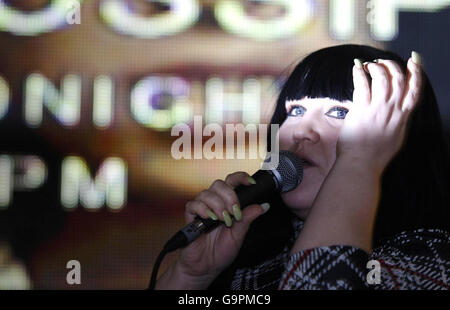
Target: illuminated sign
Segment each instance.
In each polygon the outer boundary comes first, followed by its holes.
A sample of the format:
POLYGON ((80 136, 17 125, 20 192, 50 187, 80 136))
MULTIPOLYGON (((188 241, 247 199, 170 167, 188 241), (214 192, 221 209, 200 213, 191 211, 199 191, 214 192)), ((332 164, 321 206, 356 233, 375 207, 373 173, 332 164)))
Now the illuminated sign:
POLYGON ((109 127, 112 121, 113 117, 114 91, 114 87, 113 82, 109 76, 102 75, 95 78, 94 82, 93 91, 93 121, 96 127, 101 129, 109 127))
POLYGON ((99 169, 94 180, 91 179, 90 173, 86 164, 81 157, 71 156, 64 159, 62 164, 61 189, 61 203, 66 210, 70 210, 78 206, 79 201, 88 210, 94 211, 106 204, 111 211, 119 211, 124 205, 126 201, 127 177, 127 170, 126 165, 122 159, 114 157, 105 159, 99 169))
POLYGON ((329 0, 329 30, 332 36, 336 39, 344 40, 349 39, 353 37, 355 31, 356 17, 357 16, 356 11, 355 0, 329 0))
POLYGON ((265 3, 282 6, 286 12, 283 16, 272 18, 268 20, 263 20, 247 15, 244 6, 245 4, 240 1, 228 0, 220 0, 216 2, 214 13, 220 25, 227 31, 234 34, 258 40, 273 40, 292 37, 312 19, 313 15, 313 2, 310 0, 300 0, 296 1, 284 0, 261 0, 260 3, 265 3))
POLYGON ((0 120, 7 114, 9 105, 10 95, 9 87, 7 83, 4 78, 0 76, 0 120))
MULTIPOLYGON (((74 210, 80 203, 86 210, 93 211, 99 210, 104 204, 112 211, 118 211, 126 204, 127 184, 127 166, 122 159, 115 157, 106 158, 101 165, 93 180, 92 178, 89 169, 82 158, 75 156, 70 156, 63 159, 61 170, 61 204, 65 210, 74 210)), ((46 164, 42 158, 34 155, 0 155, 0 209, 5 209, 13 202, 13 193, 19 191, 28 191, 37 189, 43 185, 47 180, 48 173, 46 164)))
POLYGON ((0 30, 6 31, 16 35, 37 35, 43 33, 51 32, 55 30, 66 26, 80 23, 80 18, 79 11, 82 0, 52 0, 48 6, 41 10, 30 13, 25 13, 11 7, 7 4, 5 0, 0 0, 0 30))
POLYGON ((47 167, 42 159, 33 155, 20 156, 0 155, 0 209, 5 208, 12 202, 13 191, 30 191, 38 188, 47 180, 47 167))
POLYGON ((61 124, 68 126, 79 124, 81 100, 81 77, 74 75, 67 75, 63 80, 61 93, 59 93, 50 81, 40 74, 35 73, 27 77, 25 89, 25 119, 27 124, 31 127, 38 127, 42 122, 43 106, 45 105, 52 113, 61 124))
MULTIPOLYGON (((173 76, 148 76, 137 82, 131 90, 130 101, 130 112, 136 122, 145 127, 162 131, 168 131, 174 124, 191 121, 193 114, 193 103, 190 97, 194 83, 184 78, 173 76)), ((261 117, 261 106, 276 96, 277 89, 273 86, 275 78, 268 76, 258 77, 249 77, 243 80, 228 79, 215 76, 207 79, 203 85, 196 84, 196 87, 204 91, 205 103, 204 112, 207 123, 223 123, 239 121, 245 124, 259 124, 261 117), (239 119, 224 116, 230 112, 242 115, 239 119), (226 86, 232 85, 242 91, 228 91, 226 86)), ((69 128, 77 126, 80 122, 81 99, 82 95, 81 76, 72 74, 62 77, 60 90, 42 74, 32 73, 25 78, 24 113, 24 118, 26 125, 32 128, 39 128, 43 122, 44 108, 62 125, 69 128)), ((111 77, 104 75, 96 76, 93 82, 92 115, 92 121, 97 128, 106 129, 111 125, 114 117, 114 83, 111 77)), ((0 76, 0 120, 6 116, 10 99, 10 91, 7 81, 0 76)))
MULTIPOLYGON (((235 78, 231 79, 215 76, 207 77, 203 84, 180 77, 156 75, 145 77, 130 88, 130 114, 138 124, 154 130, 167 131, 179 122, 191 122, 195 105, 191 99, 193 85, 202 92, 205 103, 202 110, 209 123, 216 122, 215 127, 238 120, 247 125, 259 123, 262 114, 261 107, 274 98, 277 91, 274 85, 274 78, 269 76, 257 77, 249 77, 242 80, 235 78), (230 111, 234 117, 234 121, 230 119, 230 111)), ((73 210, 79 205, 90 211, 98 210, 105 205, 110 211, 118 211, 125 205, 127 189, 127 164, 118 157, 107 157, 96 174, 95 178, 91 178, 89 169, 83 158, 76 156, 70 156, 65 158, 61 166, 61 204, 65 210, 73 210)), ((25 124, 32 128, 38 128, 43 124, 45 111, 55 119, 58 123, 67 128, 74 128, 79 125, 82 93, 81 75, 69 74, 62 77, 59 88, 45 76, 39 73, 31 73, 24 80, 23 112, 25 124)), ((13 155, 5 154, 0 156, 0 208, 6 208, 13 202, 13 192, 39 189, 47 180, 47 165, 43 159, 32 155, 13 155), (21 167, 21 172, 17 172, 17 167, 21 167)), ((92 103, 92 121, 98 129, 108 129, 114 118, 114 82, 110 76, 100 75, 93 78, 92 103)), ((10 98, 10 88, 6 79, 0 77, 0 95, 1 119, 7 115, 10 98)), ((265 140, 265 131, 259 128, 259 139, 265 140)), ((212 125, 205 128, 205 135, 211 135, 212 125)), ((233 147, 226 149, 227 159, 233 151, 233 147)), ((203 148, 213 148, 209 144, 215 140, 211 139, 203 148)), ((242 150, 238 147, 238 159, 243 155, 242 150)), ((217 147, 213 157, 221 152, 217 147)))
POLYGON ((150 1, 169 4, 171 9, 167 12, 161 13, 151 17, 146 18, 138 15, 130 10, 125 1, 119 0, 103 0, 100 6, 100 14, 106 24, 121 33, 141 38, 156 38, 161 36, 177 34, 185 30, 197 22, 199 16, 200 10, 197 0, 166 0, 150 1))
POLYGON ((160 130, 166 130, 170 128, 176 123, 189 121, 191 117, 191 106, 188 99, 189 95, 190 86, 188 81, 177 77, 166 77, 152 76, 144 79, 138 82, 133 89, 131 93, 131 112, 137 122, 147 127, 160 130), (153 107, 159 106, 163 106, 158 109, 153 107))
POLYGON ((367 17, 367 21, 370 25, 372 36, 378 40, 385 40, 385 41, 394 39, 398 33, 398 11, 421 12, 436 12, 444 8, 450 4, 450 0, 435 0, 431 1, 415 0, 370 0, 367 4, 369 11, 367 17))
MULTIPOLYGON (((274 40, 290 38, 307 29, 306 25, 315 18, 314 14, 317 1, 309 0, 259 0, 257 5, 269 5, 282 7, 285 14, 265 19, 249 15, 245 9, 245 1, 231 0, 216 0, 214 4, 214 15, 221 27, 226 31, 233 34, 255 40, 274 40)), ((126 0, 101 0, 99 8, 99 14, 104 23, 119 33, 145 39, 151 39, 178 34, 192 27, 199 19, 201 8, 198 0, 146 0, 151 3, 160 3, 168 6, 168 10, 149 17, 142 16, 133 10, 126 0)), ((16 35, 37 35, 41 33, 51 32, 66 26, 80 23, 79 7, 82 0, 53 0, 47 8, 31 13, 24 13, 9 6, 5 0, 0 0, 0 30, 6 31, 16 35)), ((412 11, 435 12, 444 8, 450 4, 450 0, 436 0, 432 1, 414 0, 369 0, 366 7, 366 19, 370 26, 371 34, 374 39, 383 41, 394 39, 398 32, 398 11, 412 11)), ((329 32, 336 40, 346 40, 352 37, 357 26, 357 0, 329 0, 329 32)))

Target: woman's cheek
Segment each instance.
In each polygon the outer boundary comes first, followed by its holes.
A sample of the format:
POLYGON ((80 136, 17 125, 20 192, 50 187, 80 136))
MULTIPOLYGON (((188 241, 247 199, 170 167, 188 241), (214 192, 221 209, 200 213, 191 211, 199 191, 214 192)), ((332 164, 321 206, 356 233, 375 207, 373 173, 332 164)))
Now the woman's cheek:
POLYGON ((292 126, 287 126, 284 122, 283 124, 279 130, 279 143, 280 149, 285 150, 289 149, 292 144, 293 144, 292 137, 292 126))
POLYGON ((336 159, 337 143, 339 135, 339 130, 335 131, 332 136, 328 137, 329 140, 327 144, 328 144, 327 153, 326 155, 329 160, 328 159, 329 165, 329 170, 333 166, 336 159))
POLYGON ((329 126, 336 130, 340 130, 343 124, 345 119, 339 119, 331 117, 326 117, 327 122, 329 126))

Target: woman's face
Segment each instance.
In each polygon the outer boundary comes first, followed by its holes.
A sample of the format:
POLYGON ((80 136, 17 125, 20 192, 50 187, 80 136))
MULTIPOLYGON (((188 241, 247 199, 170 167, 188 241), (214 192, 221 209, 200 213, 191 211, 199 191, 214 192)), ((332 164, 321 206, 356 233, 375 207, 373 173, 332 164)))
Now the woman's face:
POLYGON ((282 198, 286 205, 299 217, 305 219, 322 184, 328 174, 334 163, 336 158, 336 145, 340 130, 343 124, 346 113, 351 109, 353 102, 349 101, 340 102, 329 98, 319 98, 313 99, 305 97, 300 100, 290 100, 286 101, 286 109, 288 117, 280 127, 279 132, 280 150, 289 150, 295 153, 301 158, 308 162, 304 167, 302 182, 295 190, 282 194, 282 198))

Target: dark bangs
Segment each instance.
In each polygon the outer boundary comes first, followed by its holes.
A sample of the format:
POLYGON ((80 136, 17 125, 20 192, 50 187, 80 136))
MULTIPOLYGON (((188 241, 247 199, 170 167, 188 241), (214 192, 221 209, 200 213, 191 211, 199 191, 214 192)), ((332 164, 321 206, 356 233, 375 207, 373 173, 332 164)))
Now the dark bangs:
POLYGON ((298 100, 304 97, 315 98, 329 98, 340 101, 352 100, 353 87, 352 74, 353 60, 340 53, 324 53, 315 53, 310 55, 301 63, 297 66, 286 83, 284 87, 286 91, 286 100, 298 100))

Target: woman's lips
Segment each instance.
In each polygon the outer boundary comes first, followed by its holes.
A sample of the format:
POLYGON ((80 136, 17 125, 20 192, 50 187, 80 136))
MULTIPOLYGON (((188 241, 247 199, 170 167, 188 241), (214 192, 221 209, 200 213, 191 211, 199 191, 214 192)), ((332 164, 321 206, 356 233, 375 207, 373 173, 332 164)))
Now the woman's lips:
POLYGON ((304 169, 317 166, 315 162, 306 154, 302 152, 295 153, 298 157, 303 163, 303 165, 304 169))
POLYGON ((309 168, 314 166, 314 164, 313 164, 309 161, 306 159, 302 159, 303 161, 303 167, 304 169, 309 168))

